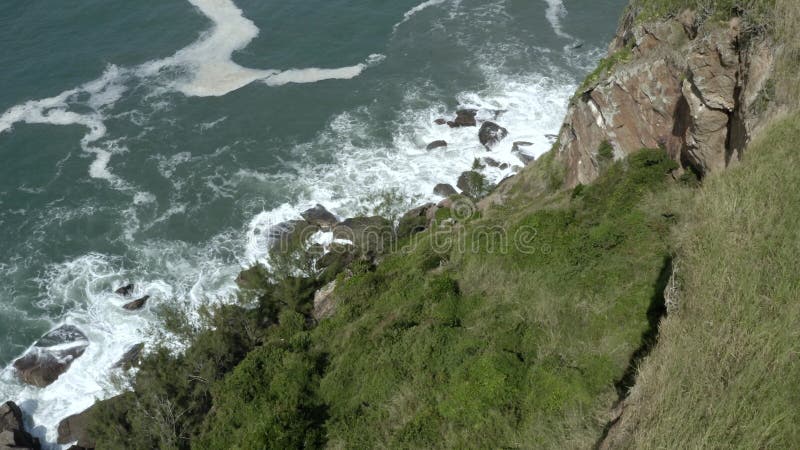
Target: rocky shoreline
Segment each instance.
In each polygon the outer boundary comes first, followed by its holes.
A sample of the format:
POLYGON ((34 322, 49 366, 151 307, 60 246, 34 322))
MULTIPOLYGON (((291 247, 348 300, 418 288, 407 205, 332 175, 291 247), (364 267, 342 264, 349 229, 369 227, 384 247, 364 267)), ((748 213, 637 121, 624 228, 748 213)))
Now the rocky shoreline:
MULTIPOLYGON (((311 261, 305 268, 308 276, 333 278, 357 260, 373 265, 399 241, 431 228, 438 223, 452 223, 456 217, 466 218, 476 211, 476 203, 491 192, 494 186, 488 183, 485 168, 512 169, 511 179, 524 166, 535 159, 523 149, 533 144, 526 142, 514 142, 512 152, 519 157, 521 165, 511 166, 488 157, 474 160, 472 169, 461 174, 455 187, 449 184, 437 184, 433 193, 443 198, 437 203, 426 203, 403 213, 395 223, 381 216, 340 218, 320 204, 301 213, 301 218, 277 224, 270 231, 270 255, 279 257, 290 257, 294 262, 311 261), (451 211, 458 204, 463 206, 459 212, 451 211), (326 238, 319 242, 321 234, 326 238)), ((73 362, 84 354, 90 342, 84 332, 72 325, 63 325, 45 334, 27 352, 12 363, 15 375, 23 383, 42 388, 51 384, 68 371, 73 362)), ((476 139, 489 151, 507 138, 509 131, 494 121, 478 121, 476 109, 458 109, 453 120, 437 119, 436 124, 453 128, 477 128, 476 139)), ((40 448, 39 440, 25 431, 21 411, 15 403, 9 401, 3 408, 3 425, 4 441, 0 441, 0 448, 40 448)), ((90 449, 95 446, 85 431, 92 408, 65 418, 58 425, 58 444, 76 443, 70 450, 90 449)), ((332 315, 336 307, 333 294, 336 283, 335 279, 318 290, 314 300, 313 320, 321 320, 332 315)), ((112 369, 126 371, 136 366, 146 347, 141 343, 127 349, 112 369)), ((141 294, 121 305, 123 310, 135 312, 145 307, 152 297, 141 294)), ((113 290, 120 298, 129 299, 135 292, 135 286, 130 282, 113 290)), ((447 148, 448 143, 442 139, 427 144, 427 151, 447 148)), ((247 269, 236 279, 240 287, 246 286, 247 269)), ((503 113, 494 112, 495 120, 503 113)))

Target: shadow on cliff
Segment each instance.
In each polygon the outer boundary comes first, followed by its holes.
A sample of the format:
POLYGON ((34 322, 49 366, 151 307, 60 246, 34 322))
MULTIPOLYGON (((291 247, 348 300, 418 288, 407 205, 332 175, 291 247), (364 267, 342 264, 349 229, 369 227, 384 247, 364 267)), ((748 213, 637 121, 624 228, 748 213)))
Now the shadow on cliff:
MULTIPOLYGON (((648 327, 642 335, 641 344, 632 355, 627 367, 622 376, 615 384, 618 396, 614 409, 617 409, 628 396, 635 383, 637 371, 640 364, 651 352, 658 341, 659 323, 666 314, 666 303, 664 293, 673 271, 673 259, 669 256, 665 256, 661 270, 655 283, 647 312, 648 327)), ((593 447, 597 449, 604 448, 603 445, 611 430, 621 418, 621 409, 617 416, 606 424, 600 438, 593 447)))

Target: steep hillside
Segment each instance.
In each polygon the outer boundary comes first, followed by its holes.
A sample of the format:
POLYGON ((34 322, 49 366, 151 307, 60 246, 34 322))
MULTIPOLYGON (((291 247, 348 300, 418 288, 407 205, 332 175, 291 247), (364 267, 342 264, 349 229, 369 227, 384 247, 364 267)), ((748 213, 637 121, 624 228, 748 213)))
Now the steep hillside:
POLYGON ((609 55, 575 95, 555 148, 482 200, 457 195, 413 211, 395 229, 380 217, 345 220, 353 228, 382 231, 353 241, 356 248, 316 259, 300 245, 307 236, 296 234, 282 254, 279 274, 257 266, 240 274, 241 303, 208 312, 206 328, 190 329, 178 314, 165 314, 165 325, 192 344, 183 354, 160 348, 145 356, 127 394, 98 404, 88 414, 88 448, 692 448, 703 447, 792 448, 800 445, 796 424, 800 420, 796 321, 800 320, 800 279, 793 271, 800 246, 799 170, 800 115, 786 115, 796 104, 797 84, 789 75, 799 53, 792 35, 798 14, 788 0, 758 2, 635 0, 623 19, 609 55))

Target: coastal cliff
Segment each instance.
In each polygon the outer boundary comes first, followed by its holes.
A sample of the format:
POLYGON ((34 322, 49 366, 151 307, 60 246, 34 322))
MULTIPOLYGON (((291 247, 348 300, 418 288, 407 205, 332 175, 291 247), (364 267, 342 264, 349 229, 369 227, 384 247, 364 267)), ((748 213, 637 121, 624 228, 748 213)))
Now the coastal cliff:
POLYGON ((99 448, 696 448, 704 445, 791 448, 800 442, 795 425, 800 417, 795 381, 799 375, 793 321, 800 319, 796 273, 799 186, 800 129, 786 64, 797 61, 797 50, 783 38, 794 30, 793 6, 781 1, 767 6, 783 13, 781 25, 723 1, 689 9, 683 1, 654 11, 653 2, 634 0, 624 15, 608 54, 574 94, 554 149, 493 189, 449 189, 443 202, 416 207, 395 223, 382 217, 337 218, 321 206, 303 213, 302 232, 282 228, 270 231, 292 245, 271 250, 280 258, 280 271, 257 265, 240 273, 238 302, 208 311, 203 327, 187 328, 178 314, 164 320, 165 327, 189 343, 180 355, 164 346, 145 354, 124 395, 98 403, 84 415, 65 419, 63 441, 99 448), (312 254, 302 244, 320 230, 335 237, 324 255, 312 254))
POLYGON ((701 13, 687 8, 674 17, 640 21, 636 6, 631 6, 622 20, 607 56, 582 85, 571 102, 565 123, 559 135, 558 157, 567 167, 566 188, 593 182, 599 175, 602 157, 599 153, 605 142, 612 147, 614 158, 623 158, 641 148, 662 148, 686 170, 691 170, 700 177, 736 164, 753 136, 770 117, 766 110, 775 99, 774 73, 777 45, 769 35, 751 35, 741 17, 733 17, 725 20, 703 17, 701 13))

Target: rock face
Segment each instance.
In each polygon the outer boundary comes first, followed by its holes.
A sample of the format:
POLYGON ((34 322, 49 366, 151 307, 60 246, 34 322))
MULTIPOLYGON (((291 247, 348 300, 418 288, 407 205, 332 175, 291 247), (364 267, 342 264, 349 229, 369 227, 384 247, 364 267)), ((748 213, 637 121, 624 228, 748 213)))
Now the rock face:
POLYGON ((39 387, 43 387, 52 383, 62 374, 67 371, 73 361, 83 355, 89 343, 85 335, 76 327, 69 325, 65 325, 48 333, 37 341, 31 350, 13 363, 17 376, 24 382, 39 387))
POLYGON ((333 294, 336 286, 336 281, 333 281, 317 291, 314 297, 314 307, 311 315, 318 321, 329 317, 335 313, 336 305, 333 294))
POLYGON ((453 195, 457 195, 458 191, 450 184, 437 184, 434 188, 433 192, 438 195, 445 197, 449 197, 453 195))
POLYGON ((412 209, 402 216, 398 223, 397 234, 396 232, 398 238, 404 238, 423 231, 429 227, 430 219, 430 210, 437 207, 432 203, 428 203, 428 204, 412 209))
POLYGON ((606 73, 602 73, 578 93, 570 105, 567 117, 559 135, 558 158, 568 166, 565 184, 568 188, 592 182, 599 174, 598 150, 605 140, 614 148, 614 158, 621 158, 644 147, 665 149, 675 161, 701 175, 722 169, 739 160, 741 152, 765 115, 753 109, 769 84, 773 63, 769 42, 757 40, 745 43, 740 40, 740 25, 737 18, 724 25, 711 21, 697 27, 693 13, 686 11, 677 18, 638 25, 632 16, 624 18, 609 51, 611 57, 618 62, 606 73))
POLYGON ((62 445, 77 441, 76 445, 80 448, 90 449, 95 447, 95 442, 88 436, 87 428, 90 422, 90 415, 93 409, 89 408, 81 413, 69 416, 61 421, 58 426, 58 434, 57 443, 62 445))
POLYGON ((41 448, 39 440, 28 433, 25 429, 21 409, 14 403, 9 401, 0 406, 0 450, 11 449, 21 449, 38 450, 41 448))
POLYGON ((126 351, 117 363, 112 368, 122 368, 123 370, 127 370, 136 365, 138 362, 144 348, 144 343, 140 343, 132 346, 126 350, 126 351))
POLYGON ((334 239, 341 239, 350 241, 357 247, 360 252, 367 254, 381 253, 394 239, 394 230, 391 222, 383 217, 376 216, 372 217, 366 217, 350 218, 336 225, 333 230, 334 239))
POLYGON ((139 310, 139 309, 143 308, 150 297, 148 294, 138 299, 130 302, 123 305, 123 309, 131 311, 139 310))
POLYGON ((457 111, 455 120, 446 123, 452 128, 465 127, 473 127, 477 126, 477 121, 476 117, 478 111, 473 109, 462 109, 457 111))
POLYGON ((508 130, 491 121, 485 121, 482 125, 479 132, 479 139, 482 145, 484 145, 487 149, 491 149, 496 144, 504 139, 508 136, 508 130))
POLYGON ((321 205, 317 204, 314 208, 309 209, 300 214, 303 219, 310 224, 325 230, 329 230, 338 222, 338 218, 321 205))
POLYGON ((447 147, 448 145, 447 141, 441 140, 436 140, 438 141, 434 141, 427 145, 426 150, 430 151, 438 148, 447 147))

